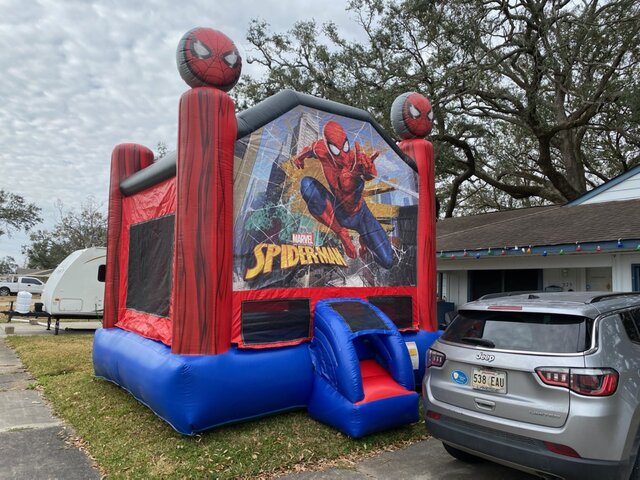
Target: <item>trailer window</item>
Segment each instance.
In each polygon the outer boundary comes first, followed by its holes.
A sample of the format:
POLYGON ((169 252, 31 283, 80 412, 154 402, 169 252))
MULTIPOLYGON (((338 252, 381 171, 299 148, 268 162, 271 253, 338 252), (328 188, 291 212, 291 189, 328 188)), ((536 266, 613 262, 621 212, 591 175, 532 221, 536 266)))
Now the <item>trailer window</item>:
POLYGON ((103 264, 98 267, 98 274, 97 279, 98 281, 103 283, 105 282, 106 274, 106 265, 103 264))

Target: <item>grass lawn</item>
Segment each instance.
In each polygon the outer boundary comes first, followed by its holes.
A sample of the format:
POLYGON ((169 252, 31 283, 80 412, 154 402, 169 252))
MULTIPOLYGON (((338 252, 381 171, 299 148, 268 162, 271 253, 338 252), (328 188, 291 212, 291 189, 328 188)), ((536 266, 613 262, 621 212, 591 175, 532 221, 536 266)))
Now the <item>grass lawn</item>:
POLYGON ((335 430, 309 418, 306 411, 287 413, 216 429, 191 437, 182 436, 126 392, 112 383, 94 378, 91 357, 92 335, 7 337, 7 343, 15 349, 53 406, 55 413, 73 426, 83 445, 109 479, 124 478, 269 478, 281 473, 334 465, 350 466, 355 459, 383 450, 395 448, 427 437, 423 422, 357 440, 353 440, 335 430))

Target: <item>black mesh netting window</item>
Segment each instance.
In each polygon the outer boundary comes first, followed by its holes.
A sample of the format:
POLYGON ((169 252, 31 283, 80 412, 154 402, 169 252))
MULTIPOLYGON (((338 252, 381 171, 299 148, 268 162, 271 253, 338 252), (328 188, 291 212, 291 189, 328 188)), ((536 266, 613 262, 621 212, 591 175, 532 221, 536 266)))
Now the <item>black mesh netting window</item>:
POLYGON ((413 327, 412 296, 377 296, 373 297, 369 297, 368 301, 379 309, 391 319, 398 329, 407 329, 413 327))
POLYGON ((311 325, 310 304, 308 299, 278 299, 280 300, 257 301, 246 301, 242 303, 242 312, 241 317, 243 342, 247 345, 268 344, 286 342, 309 338, 311 325))
POLYGON ((169 215, 130 226, 127 298, 126 307, 134 310, 168 318, 172 283, 172 272, 174 237, 174 215, 169 215))
POLYGON ((384 322, 374 310, 368 304, 352 301, 345 301, 341 302, 334 302, 330 303, 331 308, 335 311, 342 317, 353 333, 363 330, 377 329, 382 330, 387 330, 388 328, 384 322))

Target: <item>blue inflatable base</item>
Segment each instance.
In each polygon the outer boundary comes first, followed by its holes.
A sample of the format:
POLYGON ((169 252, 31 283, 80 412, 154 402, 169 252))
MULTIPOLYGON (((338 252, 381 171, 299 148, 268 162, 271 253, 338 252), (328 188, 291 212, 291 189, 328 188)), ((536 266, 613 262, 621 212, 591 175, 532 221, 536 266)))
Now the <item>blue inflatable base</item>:
POLYGON ((419 421, 419 395, 414 392, 404 395, 387 398, 359 404, 353 404, 342 395, 322 377, 316 376, 314 380, 313 391, 309 405, 308 411, 311 417, 323 423, 330 425, 353 438, 359 438, 373 433, 419 421))
POLYGON ((113 382, 128 391, 181 434, 189 435, 215 427, 283 411, 306 408, 309 403, 313 374, 308 345, 260 350, 240 350, 233 348, 223 354, 212 356, 189 356, 172 354, 169 348, 163 344, 117 328, 97 330, 94 338, 93 361, 96 376, 113 382))
MULTIPOLYGON (((224 354, 208 356, 189 356, 172 354, 169 347, 163 344, 117 328, 97 330, 94 338, 93 361, 96 376, 110 381, 125 389, 181 434, 190 435, 215 427, 281 412, 307 408, 313 418, 333 426, 355 438, 386 429, 418 421, 417 395, 404 395, 361 404, 353 404, 340 394, 321 377, 314 374, 309 344, 260 350, 240 350, 234 347, 224 354)), ((413 371, 418 387, 423 380, 425 351, 442 332, 420 332, 402 333, 405 342, 416 342, 419 353, 419 368, 413 371)))
POLYGON ((414 375, 416 389, 419 390, 422 383, 425 372, 426 364, 426 352, 435 340, 437 340, 442 335, 443 330, 432 332, 422 330, 415 332, 401 332, 402 335, 405 342, 415 342, 419 353, 419 368, 413 371, 414 375))

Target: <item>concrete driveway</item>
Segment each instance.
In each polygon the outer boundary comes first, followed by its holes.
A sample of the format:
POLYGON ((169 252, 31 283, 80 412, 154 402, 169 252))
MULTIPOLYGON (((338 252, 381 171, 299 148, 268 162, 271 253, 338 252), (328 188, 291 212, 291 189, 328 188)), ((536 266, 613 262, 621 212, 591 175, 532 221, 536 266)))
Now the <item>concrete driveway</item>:
POLYGON ((285 476, 281 479, 294 480, 365 480, 380 479, 451 480, 530 480, 538 478, 521 472, 489 462, 483 462, 475 464, 467 464, 454 459, 446 453, 440 442, 434 439, 429 439, 394 452, 387 452, 356 464, 353 469, 341 469, 335 468, 319 472, 307 472, 285 476))

